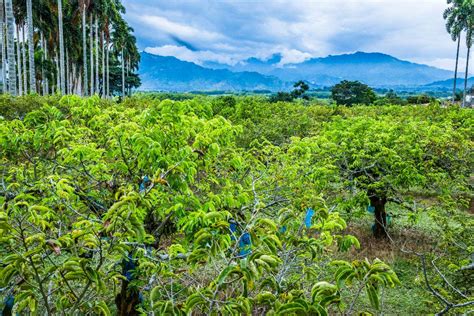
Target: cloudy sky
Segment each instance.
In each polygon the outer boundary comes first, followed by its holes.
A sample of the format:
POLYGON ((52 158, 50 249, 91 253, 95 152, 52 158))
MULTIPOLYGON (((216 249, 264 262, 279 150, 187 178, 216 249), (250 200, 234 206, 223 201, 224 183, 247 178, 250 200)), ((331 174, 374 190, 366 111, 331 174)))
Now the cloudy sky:
POLYGON ((447 69, 453 69, 456 46, 444 29, 443 11, 447 0, 251 0, 123 0, 127 10, 126 18, 135 30, 140 50, 162 55, 175 57, 200 64, 206 61, 234 64, 252 56, 264 59, 275 53, 281 53, 283 57, 282 63, 299 62, 309 58, 359 51, 387 53, 399 58, 431 65, 447 69))

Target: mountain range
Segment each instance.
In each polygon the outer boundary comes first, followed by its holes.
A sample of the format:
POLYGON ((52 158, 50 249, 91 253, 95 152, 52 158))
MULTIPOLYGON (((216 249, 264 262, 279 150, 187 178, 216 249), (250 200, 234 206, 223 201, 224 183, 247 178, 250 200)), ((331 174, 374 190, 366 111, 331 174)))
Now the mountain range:
POLYGON ((293 82, 300 80, 306 80, 313 87, 326 87, 331 86, 343 80, 358 80, 374 87, 381 88, 399 88, 425 86, 439 82, 443 82, 454 74, 450 71, 398 59, 387 54, 358 52, 351 54, 337 55, 311 59, 298 63, 281 65, 282 58, 281 54, 276 54, 265 60, 250 58, 235 65, 212 63, 197 64, 180 60, 174 57, 160 56, 142 52, 139 72, 142 82, 141 90, 152 91, 213 91, 217 90, 226 91, 246 91, 265 90, 274 91, 290 89, 293 82))
MULTIPOLYGON (((445 89, 447 88, 452 89, 453 87, 454 81, 454 77, 450 79, 433 82, 429 84, 425 85, 425 87, 432 87, 441 89, 445 89)), ((464 78, 457 78, 456 83, 457 89, 461 90, 464 86, 464 78)), ((470 87, 474 84, 474 77, 470 77, 467 81, 467 86, 470 87)))

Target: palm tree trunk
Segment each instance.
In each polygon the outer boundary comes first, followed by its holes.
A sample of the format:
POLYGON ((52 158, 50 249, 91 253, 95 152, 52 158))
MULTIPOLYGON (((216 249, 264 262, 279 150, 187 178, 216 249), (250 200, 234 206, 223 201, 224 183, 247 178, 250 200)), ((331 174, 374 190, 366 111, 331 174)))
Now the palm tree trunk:
POLYGON ((89 34, 90 44, 90 95, 92 96, 94 93, 94 67, 93 40, 93 17, 91 13, 90 20, 90 30, 89 34))
POLYGON ((22 43, 21 47, 22 49, 23 69, 23 82, 24 94, 27 95, 28 93, 28 69, 27 64, 26 47, 25 32, 25 28, 23 24, 21 33, 22 35, 22 43))
POLYGON ((61 93, 65 93, 65 59, 64 42, 63 23, 62 4, 62 0, 58 0, 58 9, 59 31, 59 53, 60 61, 59 59, 60 71, 60 85, 61 93))
POLYGON ((466 105, 467 89, 467 85, 469 70, 469 66, 470 52, 471 46, 468 46, 466 63, 465 76, 464 84, 463 101, 462 106, 465 107, 466 105))
POLYGON ((96 93, 99 94, 99 52, 100 54, 99 47, 99 41, 98 24, 98 20, 96 15, 95 20, 95 45, 96 49, 95 60, 96 65, 95 66, 95 85, 96 93))
POLYGON ((33 23, 32 4, 32 0, 27 0, 27 15, 28 37, 29 60, 29 70, 30 92, 32 93, 36 93, 36 76, 35 72, 34 49, 34 45, 33 38, 34 34, 33 23))
MULTIPOLYGON (((129 77, 131 72, 130 67, 130 58, 128 58, 127 61, 127 67, 126 74, 127 78, 129 77)), ((129 84, 127 84, 127 95, 130 96, 131 96, 131 88, 129 84)))
POLYGON ((41 58, 41 82, 40 87, 41 85, 41 91, 42 95, 46 95, 47 94, 45 90, 46 86, 45 81, 44 62, 45 58, 45 50, 44 37, 43 32, 40 31, 40 43, 42 51, 43 52, 41 58))
POLYGON ((21 96, 23 95, 23 84, 22 71, 21 48, 19 31, 19 27, 20 26, 16 25, 16 35, 17 39, 16 41, 17 61, 17 67, 18 91, 18 95, 21 96))
MULTIPOLYGON (((49 83, 48 74, 46 74, 43 79, 44 80, 45 88, 46 95, 48 95, 50 91, 49 90, 49 83)), ((44 59, 47 60, 48 60, 48 47, 47 42, 44 38, 44 59)))
POLYGON ((459 54, 460 50, 461 34, 458 35, 457 51, 456 56, 456 60, 454 76, 453 92, 452 101, 454 104, 455 100, 456 93, 457 77, 458 70, 459 54))
POLYGON ((122 96, 124 99, 125 95, 125 75, 124 54, 124 50, 123 47, 121 53, 122 71, 122 96))
POLYGON ((0 37, 1 45, 0 43, 1 57, 1 68, 2 89, 2 93, 4 93, 7 91, 6 80, 6 63, 5 52, 6 54, 5 47, 5 38, 4 25, 5 27, 4 18, 4 1, 0 0, 0 37))
POLYGON ((86 6, 84 2, 84 5, 82 13, 82 25, 83 45, 83 71, 84 79, 82 93, 85 97, 88 93, 88 76, 87 55, 87 50, 86 29, 86 6))
POLYGON ((109 37, 107 37, 106 44, 106 97, 109 98, 110 96, 110 56, 109 41, 109 37))
POLYGON ((68 51, 67 49, 65 53, 66 55, 66 80, 65 84, 66 88, 66 94, 71 94, 70 89, 70 75, 69 62, 69 58, 68 51))
MULTIPOLYGON (((56 83, 55 92, 57 93, 60 88, 61 84, 60 75, 60 69, 58 53, 57 50, 55 55, 56 71, 56 83)), ((62 91, 61 92, 62 94, 62 91)))
POLYGON ((16 77, 15 67, 14 36, 14 20, 13 11, 12 0, 6 0, 5 5, 5 11, 7 27, 7 45, 8 67, 9 68, 8 75, 8 79, 9 93, 12 95, 16 95, 16 87, 17 89, 16 82, 17 78, 16 77))
POLYGON ((102 96, 104 99, 106 94, 105 91, 105 56, 104 37, 104 32, 102 29, 101 34, 101 43, 102 53, 101 58, 102 56, 102 83, 101 87, 102 91, 102 96))

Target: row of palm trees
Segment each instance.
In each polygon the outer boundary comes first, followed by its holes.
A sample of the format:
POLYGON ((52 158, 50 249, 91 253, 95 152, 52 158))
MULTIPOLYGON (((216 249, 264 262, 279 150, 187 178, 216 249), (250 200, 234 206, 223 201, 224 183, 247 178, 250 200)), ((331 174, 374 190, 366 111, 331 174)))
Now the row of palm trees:
POLYGON ((0 0, 0 43, 2 92, 17 96, 32 93, 48 94, 53 93, 88 95, 98 94, 104 97, 130 94, 132 89, 139 86, 140 82, 137 73, 140 57, 132 30, 122 16, 125 10, 120 0, 0 0))
POLYGON ((463 96, 463 106, 465 106, 467 93, 468 89, 467 85, 469 70, 470 51, 474 40, 474 0, 446 0, 449 6, 444 12, 443 16, 446 21, 446 28, 452 37, 453 41, 457 41, 457 48, 453 92, 453 101, 455 100, 457 79, 460 47, 462 34, 465 33, 465 43, 467 47, 467 55, 465 72, 463 96))

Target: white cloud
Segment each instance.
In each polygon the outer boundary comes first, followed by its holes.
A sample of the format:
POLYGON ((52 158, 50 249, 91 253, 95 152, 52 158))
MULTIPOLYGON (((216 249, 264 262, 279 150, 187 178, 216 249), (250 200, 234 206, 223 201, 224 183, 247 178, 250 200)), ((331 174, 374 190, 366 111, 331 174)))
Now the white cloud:
POLYGON ((141 49, 164 53, 193 62, 216 61, 232 64, 250 57, 267 58, 277 52, 283 54, 282 64, 302 61, 308 58, 358 51, 381 52, 400 58, 446 68, 454 64, 455 45, 445 31, 442 13, 446 6, 446 0, 297 0, 263 0, 255 1, 221 0, 206 1, 196 0, 123 0, 127 10, 126 17, 135 29, 141 49))
POLYGON ((239 62, 239 59, 236 59, 231 56, 215 53, 211 51, 193 51, 183 46, 169 45, 166 45, 158 47, 149 47, 145 48, 145 51, 151 54, 159 55, 164 56, 172 56, 184 61, 192 62, 201 65, 207 61, 211 61, 225 64, 234 65, 239 62))
POLYGON ((280 51, 281 55, 282 53, 282 58, 278 66, 282 66, 286 64, 296 63, 300 63, 305 61, 306 60, 311 58, 312 56, 311 54, 294 49, 287 49, 285 48, 280 51))
POLYGON ((197 38, 201 40, 208 41, 215 41, 221 39, 222 37, 220 34, 199 29, 188 25, 175 22, 171 21, 164 17, 149 15, 142 15, 140 18, 143 23, 151 27, 155 30, 159 30, 160 32, 164 32, 184 39, 191 40, 197 38))

